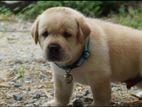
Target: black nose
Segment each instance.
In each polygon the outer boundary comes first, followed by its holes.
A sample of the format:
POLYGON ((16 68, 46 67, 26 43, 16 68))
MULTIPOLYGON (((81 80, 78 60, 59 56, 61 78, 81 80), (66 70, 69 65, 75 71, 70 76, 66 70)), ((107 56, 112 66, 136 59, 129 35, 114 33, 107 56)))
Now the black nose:
POLYGON ((48 54, 48 59, 52 61, 59 60, 60 58, 60 47, 61 49, 60 45, 56 44, 49 44, 48 47, 48 52, 47 56, 48 54))
POLYGON ((60 47, 60 45, 56 44, 49 44, 48 47, 49 51, 53 51, 54 52, 59 51, 60 47))

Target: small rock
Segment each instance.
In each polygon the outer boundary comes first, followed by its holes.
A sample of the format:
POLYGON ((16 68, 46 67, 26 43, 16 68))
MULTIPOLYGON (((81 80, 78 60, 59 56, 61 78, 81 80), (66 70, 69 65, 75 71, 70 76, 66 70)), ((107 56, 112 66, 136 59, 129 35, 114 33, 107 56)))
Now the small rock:
POLYGON ((23 85, 21 83, 16 81, 17 80, 11 80, 10 82, 9 80, 9 85, 11 85, 17 88, 21 87, 23 85))
POLYGON ((15 79, 13 80, 9 81, 12 83, 16 83, 16 80, 15 79))
POLYGON ((88 91, 90 90, 86 90, 85 94, 83 95, 86 96, 91 93, 88 91))
POLYGON ((23 98, 24 97, 20 94, 16 94, 18 95, 13 95, 14 100, 19 101, 21 101, 23 98))
POLYGON ((24 106, 29 107, 35 107, 34 104, 27 104, 24 106))
POLYGON ((41 101, 37 100, 34 104, 35 106, 39 106, 41 101))
POLYGON ((0 60, 4 59, 5 57, 5 55, 1 53, 0 54, 0 60))
POLYGON ((15 64, 23 64, 22 60, 17 59, 15 62, 15 64))
POLYGON ((86 97, 85 99, 84 97, 84 102, 91 103, 93 102, 93 99, 92 98, 86 97))
POLYGON ((22 86, 22 84, 16 82, 14 85, 14 87, 18 88, 22 86))
POLYGON ((24 80, 26 83, 31 83, 32 81, 31 77, 30 76, 26 76, 25 75, 24 80))
POLYGON ((73 107, 84 107, 82 101, 79 99, 75 100, 73 103, 73 107))
POLYGON ((38 99, 36 99, 29 100, 29 103, 33 103, 32 104, 36 102, 37 100, 38 99))
POLYGON ((33 98, 32 96, 33 99, 38 99, 43 97, 47 97, 46 96, 45 92, 41 91, 37 91, 33 93, 32 94, 33 98))
POLYGON ((30 91, 31 91, 31 88, 29 87, 25 90, 30 91))
POLYGON ((41 94, 39 93, 35 93, 33 97, 31 98, 35 99, 39 99, 41 96, 41 94))
POLYGON ((47 80, 47 76, 42 74, 41 74, 39 78, 39 79, 45 81, 43 80, 47 80))

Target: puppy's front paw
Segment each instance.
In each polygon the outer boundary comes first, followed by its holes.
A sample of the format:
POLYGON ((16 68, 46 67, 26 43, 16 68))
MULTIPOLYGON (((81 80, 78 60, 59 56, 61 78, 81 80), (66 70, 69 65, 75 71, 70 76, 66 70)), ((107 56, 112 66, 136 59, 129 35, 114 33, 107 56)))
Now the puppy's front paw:
POLYGON ((57 101, 53 100, 52 100, 48 102, 43 104, 42 106, 46 106, 50 107, 55 106, 64 106, 64 104, 57 103, 57 101))

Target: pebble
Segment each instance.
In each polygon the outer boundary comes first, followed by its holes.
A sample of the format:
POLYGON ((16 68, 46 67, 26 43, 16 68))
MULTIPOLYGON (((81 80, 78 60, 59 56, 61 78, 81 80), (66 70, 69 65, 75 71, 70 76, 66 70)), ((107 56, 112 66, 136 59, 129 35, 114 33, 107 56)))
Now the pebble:
POLYGON ((41 74, 39 78, 39 79, 43 81, 47 80, 47 76, 42 74, 41 74))
POLYGON ((18 88, 22 86, 22 84, 16 82, 14 85, 14 87, 18 88))
POLYGON ((93 102, 93 98, 86 97, 85 99, 84 97, 84 102, 91 103, 93 102))
POLYGON ((29 87, 25 89, 28 91, 31 91, 31 88, 29 87))
POLYGON ((86 95, 90 94, 89 90, 86 90, 84 94, 84 96, 88 96, 86 95))
POLYGON ((40 105, 40 101, 39 100, 34 103, 35 106, 39 106, 40 105))
POLYGON ((84 107, 82 101, 80 99, 76 99, 73 103, 73 107, 84 107))
POLYGON ((41 96, 41 94, 39 93, 35 93, 33 97, 31 98, 35 99, 39 99, 41 96))
POLYGON ((15 94, 17 95, 13 95, 14 100, 19 101, 21 101, 23 98, 24 97, 20 94, 15 94))
POLYGON ((24 106, 29 107, 35 107, 34 104, 27 104, 24 106))
POLYGON ((0 60, 3 60, 5 57, 5 55, 1 53, 0 54, 0 60))
POLYGON ((31 83, 32 82, 32 78, 29 76, 25 76, 24 79, 25 83, 31 83))
POLYGON ((23 64, 23 61, 18 59, 15 61, 15 64, 23 64))
POLYGON ((14 87, 18 88, 22 86, 22 83, 18 82, 15 80, 11 80, 10 82, 9 80, 9 85, 13 85, 14 87))

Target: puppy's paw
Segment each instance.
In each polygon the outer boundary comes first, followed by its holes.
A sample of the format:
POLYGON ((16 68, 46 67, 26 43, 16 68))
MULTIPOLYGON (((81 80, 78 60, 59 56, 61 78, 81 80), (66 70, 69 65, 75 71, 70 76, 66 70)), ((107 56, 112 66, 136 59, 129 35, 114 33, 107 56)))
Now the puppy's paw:
POLYGON ((50 107, 55 106, 64 106, 64 104, 57 103, 57 101, 53 100, 52 100, 48 102, 43 104, 42 106, 46 106, 50 107))

